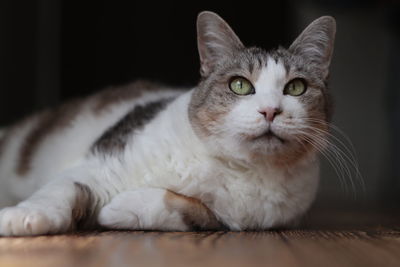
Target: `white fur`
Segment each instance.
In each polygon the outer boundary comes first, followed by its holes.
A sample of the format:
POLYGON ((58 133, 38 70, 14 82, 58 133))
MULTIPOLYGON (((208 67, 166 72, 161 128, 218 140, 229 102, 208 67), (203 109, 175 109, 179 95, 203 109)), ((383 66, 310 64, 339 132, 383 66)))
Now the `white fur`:
MULTIPOLYGON (((80 113, 78 117, 73 120, 68 128, 61 131, 57 131, 46 137, 45 141, 40 147, 31 164, 33 167, 27 175, 22 177, 15 172, 17 162, 20 149, 27 134, 37 122, 38 117, 28 121, 24 124, 14 129, 13 136, 5 147, 5 150, 0 157, 0 184, 4 182, 5 191, 11 193, 16 201, 22 200, 28 197, 51 179, 58 176, 59 173, 84 163, 89 150, 93 144, 104 132, 108 128, 113 125, 130 110, 136 105, 142 104, 156 100, 162 97, 168 97, 176 95, 180 91, 165 91, 159 92, 149 93, 138 99, 117 103, 107 110, 98 115, 93 109, 95 102, 91 100, 80 113)), ((0 207, 5 205, 0 202, 0 207)))
MULTIPOLYGON (((289 223, 305 212, 314 198, 318 182, 318 162, 314 154, 292 168, 278 168, 264 162, 253 162, 248 158, 244 147, 239 152, 232 148, 233 153, 243 153, 242 157, 231 157, 227 158, 215 157, 208 146, 194 134, 188 118, 188 107, 192 93, 190 90, 180 96, 130 140, 123 154, 115 157, 88 156, 87 151, 100 134, 136 104, 146 102, 157 97, 177 94, 177 92, 160 93, 156 95, 147 95, 132 102, 119 104, 110 109, 106 115, 97 117, 89 108, 80 115, 69 129, 50 137, 46 144, 42 146, 34 161, 32 170, 27 177, 19 177, 14 173, 16 150, 31 126, 29 123, 18 131, 17 135, 7 147, 7 154, 0 162, 0 175, 2 186, 0 195, 9 190, 15 199, 25 199, 39 188, 42 188, 16 207, 3 210, 0 214, 0 235, 26 235, 63 232, 71 225, 70 216, 76 194, 74 181, 88 185, 96 197, 96 208, 101 210, 99 220, 101 224, 117 228, 150 229, 157 227, 168 230, 174 228, 161 226, 176 224, 177 229, 184 230, 180 216, 162 213, 164 207, 161 203, 163 189, 168 189, 181 194, 197 198, 210 208, 219 219, 232 230, 253 229, 263 229, 289 223), (55 148, 55 143, 63 143, 62 147, 55 148), (157 217, 158 211, 166 216, 157 217), (145 202, 150 204, 143 208, 145 202)), ((277 86, 283 83, 281 66, 270 63, 268 70, 264 71, 256 85, 266 97, 272 95, 277 86), (267 79, 272 75, 276 76, 276 80, 267 79)), ((249 114, 248 123, 257 122, 259 115, 254 110, 249 113, 250 105, 244 102, 233 111, 234 116, 249 114)), ((295 105, 293 101, 282 99, 277 101, 284 105, 295 105)), ((259 107, 270 104, 266 99, 259 102, 259 107)), ((236 144, 225 143, 228 147, 236 144)), ((264 122, 259 122, 262 128, 264 122)))
POLYGON ((111 202, 101 209, 98 219, 99 223, 103 226, 114 229, 158 230, 177 231, 183 231, 188 230, 188 226, 183 222, 180 214, 176 211, 170 212, 166 206, 164 199, 166 194, 166 190, 158 188, 140 188, 135 190, 124 192, 113 198, 111 202))

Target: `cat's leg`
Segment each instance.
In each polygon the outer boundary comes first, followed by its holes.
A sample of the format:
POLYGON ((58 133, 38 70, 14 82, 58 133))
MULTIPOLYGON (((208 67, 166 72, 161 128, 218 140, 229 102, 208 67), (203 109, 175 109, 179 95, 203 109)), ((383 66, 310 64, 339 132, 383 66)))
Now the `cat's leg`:
POLYGON ((79 182, 73 179, 58 179, 46 185, 26 200, 13 207, 4 208, 0 212, 0 235, 7 236, 18 236, 48 234, 63 233, 75 228, 76 224, 85 220, 90 223, 90 217, 96 218, 95 214, 95 205, 103 201, 101 199, 101 192, 96 191, 96 184, 95 180, 83 182, 79 182))
POLYGON ((215 216, 202 202, 197 199, 181 195, 168 190, 157 188, 142 188, 121 193, 114 197, 110 203, 102 208, 99 214, 98 220, 99 224, 105 227, 115 229, 146 230, 186 231, 199 229, 204 230, 210 230, 221 229, 222 227, 215 216))

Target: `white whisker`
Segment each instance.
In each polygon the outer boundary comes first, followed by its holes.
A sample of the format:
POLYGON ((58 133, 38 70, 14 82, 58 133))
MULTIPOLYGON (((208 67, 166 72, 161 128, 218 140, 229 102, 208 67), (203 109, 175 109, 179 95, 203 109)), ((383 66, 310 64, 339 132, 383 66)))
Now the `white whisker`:
POLYGON ((310 134, 306 132, 298 132, 303 134, 301 136, 303 140, 310 144, 320 152, 327 160, 334 170, 339 179, 341 185, 343 189, 347 192, 347 185, 345 181, 345 174, 342 165, 340 165, 338 160, 332 155, 331 156, 330 150, 327 150, 325 144, 323 147, 320 142, 316 142, 315 139, 309 136, 310 134))
POLYGON ((346 135, 336 126, 323 120, 314 118, 299 118, 294 122, 298 122, 296 126, 289 125, 285 125, 285 128, 294 130, 298 133, 297 140, 305 141, 311 145, 325 157, 334 170, 346 192, 347 192, 347 185, 346 181, 349 181, 353 192, 356 193, 356 184, 354 181, 354 177, 358 182, 358 184, 365 193, 365 184, 359 169, 358 160, 356 155, 354 146, 347 135, 346 135), (342 139, 334 135, 336 132, 342 139))

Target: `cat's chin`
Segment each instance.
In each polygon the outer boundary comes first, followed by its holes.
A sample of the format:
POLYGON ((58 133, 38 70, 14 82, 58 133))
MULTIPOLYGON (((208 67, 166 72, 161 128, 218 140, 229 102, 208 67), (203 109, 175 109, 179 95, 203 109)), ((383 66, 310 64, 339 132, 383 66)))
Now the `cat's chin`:
POLYGON ((282 138, 275 133, 273 132, 269 131, 255 137, 250 138, 247 143, 249 147, 250 151, 266 155, 271 155, 279 153, 282 153, 286 146, 286 140, 282 138))
POLYGON ((304 145, 297 142, 297 140, 290 135, 286 133, 280 131, 276 129, 270 129, 261 133, 256 136, 248 136, 245 143, 243 145, 247 147, 248 151, 252 154, 260 156, 262 155, 266 156, 281 155, 291 154, 295 151, 302 151, 304 145))
POLYGON ((272 130, 268 130, 263 133, 262 134, 255 137, 253 139, 258 141, 259 140, 264 140, 266 142, 275 142, 277 141, 283 144, 285 141, 285 139, 284 139, 273 131, 272 130))

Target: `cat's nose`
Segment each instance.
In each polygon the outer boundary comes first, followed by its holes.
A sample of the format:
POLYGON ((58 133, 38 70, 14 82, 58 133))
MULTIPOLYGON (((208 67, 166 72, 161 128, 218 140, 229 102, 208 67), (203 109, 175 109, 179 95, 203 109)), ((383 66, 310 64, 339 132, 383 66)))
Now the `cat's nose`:
POLYGON ((268 107, 266 108, 260 109, 259 112, 260 113, 265 117, 267 121, 272 122, 275 118, 275 117, 281 113, 282 113, 282 110, 278 108, 268 107))

